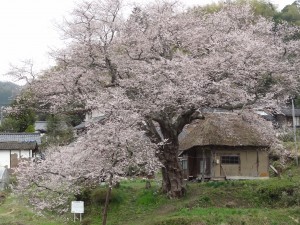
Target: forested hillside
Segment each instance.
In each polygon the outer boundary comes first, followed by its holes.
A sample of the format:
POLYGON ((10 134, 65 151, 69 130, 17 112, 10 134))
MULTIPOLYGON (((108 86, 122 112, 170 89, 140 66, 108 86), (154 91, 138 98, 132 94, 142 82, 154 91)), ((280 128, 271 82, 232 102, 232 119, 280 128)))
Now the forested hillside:
POLYGON ((3 106, 8 105, 16 94, 20 91, 20 86, 11 82, 1 82, 0 80, 0 107, 3 106))

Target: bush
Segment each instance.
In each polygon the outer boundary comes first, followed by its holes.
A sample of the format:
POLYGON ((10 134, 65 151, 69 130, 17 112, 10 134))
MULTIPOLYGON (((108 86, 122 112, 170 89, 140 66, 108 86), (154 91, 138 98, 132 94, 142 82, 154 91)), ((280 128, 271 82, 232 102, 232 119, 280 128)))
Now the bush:
POLYGON ((28 133, 34 133, 35 131, 35 129, 34 125, 30 125, 26 128, 25 132, 28 133))
POLYGON ((277 203, 278 206, 283 205, 290 206, 298 204, 299 199, 299 193, 300 191, 297 185, 298 184, 291 183, 281 182, 274 182, 271 184, 259 187, 258 190, 259 197, 265 202, 270 205, 276 205, 277 203))
POLYGON ((92 220, 89 218, 84 218, 81 223, 83 225, 88 225, 92 224, 92 220))
MULTIPOLYGON (((92 189, 91 196, 91 202, 96 205, 100 205, 105 203, 106 199, 107 192, 107 188, 99 187, 101 188, 97 188, 93 190, 92 189)), ((118 193, 117 189, 112 189, 109 201, 111 203, 118 203, 122 202, 122 198, 120 194, 118 193)))
MULTIPOLYGON (((278 172, 280 176, 284 170, 284 166, 278 161, 275 161, 272 163, 274 167, 278 172)), ((273 171, 272 172, 273 174, 273 171)))
POLYGON ((278 138, 280 140, 284 142, 292 142, 294 139, 294 134, 291 132, 287 132, 289 133, 284 133, 279 135, 278 138))
POLYGON ((205 183, 205 186, 210 187, 218 188, 224 186, 228 186, 228 182, 226 181, 213 181, 205 183))
POLYGON ((212 202, 211 198, 208 196, 204 195, 200 197, 198 201, 198 206, 203 207, 209 207, 213 205, 212 202))
MULTIPOLYGON (((80 194, 76 195, 75 197, 77 201, 84 201, 87 206, 92 204, 96 206, 102 205, 105 203, 106 199, 107 192, 107 188, 101 187, 100 187, 93 189, 89 188, 83 189, 80 194)), ((114 189, 113 188, 110 197, 110 203, 114 202, 119 203, 122 201, 122 198, 118 190, 114 189)))
POLYGON ((187 218, 181 217, 178 217, 174 218, 168 219, 154 223, 154 225, 189 225, 191 224, 191 220, 187 218))
POLYGON ((81 193, 75 196, 76 200, 79 201, 84 201, 85 205, 90 205, 91 203, 91 196, 92 190, 89 188, 85 188, 85 189, 81 191, 81 193))

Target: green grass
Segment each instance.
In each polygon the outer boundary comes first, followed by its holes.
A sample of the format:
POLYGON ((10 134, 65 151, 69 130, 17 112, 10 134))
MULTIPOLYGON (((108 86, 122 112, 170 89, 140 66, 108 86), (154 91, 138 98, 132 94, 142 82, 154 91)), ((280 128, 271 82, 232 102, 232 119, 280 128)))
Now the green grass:
POLYGON ((23 204, 15 197, 11 195, 12 196, 7 196, 4 202, 0 203, 0 224, 3 225, 59 225, 68 224, 68 223, 58 216, 48 214, 47 216, 43 215, 38 215, 31 209, 27 207, 23 204))
MULTIPOLYGON (((122 181, 119 188, 113 188, 109 208, 107 225, 219 225, 252 225, 269 224, 271 225, 300 224, 300 168, 290 167, 287 173, 280 178, 272 178, 268 180, 240 181, 209 182, 205 183, 187 183, 187 195, 180 199, 167 199, 164 195, 159 192, 160 184, 156 181, 151 181, 151 189, 145 189, 145 180, 122 181)), ((56 215, 37 216, 35 212, 26 207, 22 204, 13 196, 9 196, 2 205, 0 203, 0 224, 13 225, 56 225, 73 224, 71 214, 65 215, 69 218, 69 222, 56 215)), ((101 216, 106 193, 106 187, 99 187, 93 190, 87 190, 80 196, 78 200, 84 200, 86 213, 83 216, 82 225, 92 225, 101 224, 101 216)))
POLYGON ((288 210, 276 210, 264 208, 263 209, 251 208, 246 209, 232 208, 203 208, 187 209, 185 208, 171 215, 168 219, 164 218, 163 217, 162 222, 158 222, 155 224, 173 224, 168 222, 176 221, 179 217, 182 221, 186 221, 186 224, 197 224, 197 222, 201 222, 201 224, 213 225, 218 224, 230 224, 234 225, 247 224, 272 224, 276 225, 291 224, 300 224, 297 222, 299 219, 299 215, 288 216, 286 215, 293 214, 288 210))
MULTIPOLYGON (((109 207, 108 224, 113 225, 188 225, 243 224, 272 224, 276 225, 285 224, 299 224, 300 220, 300 207, 297 205, 300 198, 297 194, 300 187, 297 177, 291 179, 287 177, 280 178, 282 179, 274 178, 269 180, 249 181, 216 182, 200 183, 189 183, 187 196, 181 199, 169 199, 157 192, 159 188, 155 182, 152 182, 152 189, 144 190, 144 181, 138 181, 121 183, 120 189, 115 190, 115 195, 122 195, 122 202, 112 202, 109 207), (284 193, 290 193, 290 195, 284 193)), ((91 214, 86 216, 93 219, 89 221, 91 225, 99 223, 101 216, 101 207, 90 206, 91 214), (98 208, 96 215, 92 209, 98 208)))

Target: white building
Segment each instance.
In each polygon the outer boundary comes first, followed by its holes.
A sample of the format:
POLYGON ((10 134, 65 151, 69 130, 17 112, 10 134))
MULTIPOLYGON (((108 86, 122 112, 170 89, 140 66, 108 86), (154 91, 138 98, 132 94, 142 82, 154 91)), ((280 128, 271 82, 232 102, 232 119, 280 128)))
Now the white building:
POLYGON ((12 168, 17 166, 19 161, 23 159, 27 159, 35 157, 36 154, 38 150, 38 147, 41 143, 41 139, 40 134, 36 133, 0 133, 0 167, 3 167, 12 168))

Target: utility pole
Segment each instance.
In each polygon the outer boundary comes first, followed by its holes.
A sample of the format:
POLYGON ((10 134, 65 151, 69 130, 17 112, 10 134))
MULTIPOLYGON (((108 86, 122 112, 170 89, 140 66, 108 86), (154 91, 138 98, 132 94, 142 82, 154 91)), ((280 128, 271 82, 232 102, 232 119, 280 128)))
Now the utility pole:
POLYGON ((293 125, 294 136, 295 152, 295 158, 296 164, 298 167, 298 155, 297 144, 296 129, 296 123, 295 112, 294 103, 294 99, 292 99, 292 109, 293 125))

